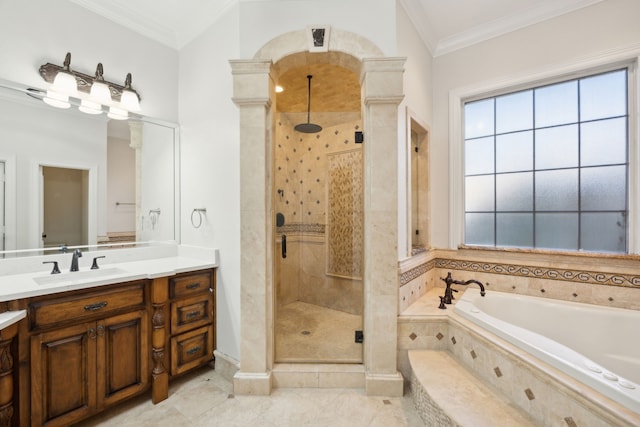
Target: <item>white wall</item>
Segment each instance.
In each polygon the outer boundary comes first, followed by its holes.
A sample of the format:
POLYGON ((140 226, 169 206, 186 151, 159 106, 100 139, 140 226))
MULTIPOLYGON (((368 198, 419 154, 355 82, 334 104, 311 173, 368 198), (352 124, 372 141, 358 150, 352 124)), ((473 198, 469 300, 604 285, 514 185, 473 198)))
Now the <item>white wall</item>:
POLYGON ((106 206, 107 220, 107 233, 112 232, 134 232, 136 229, 135 219, 136 213, 135 200, 136 202, 135 187, 136 172, 135 167, 135 151, 129 146, 130 140, 111 137, 109 135, 107 146, 107 202, 106 206), (120 202, 120 206, 115 204, 120 202))
POLYGON ((89 75, 94 74, 98 63, 103 62, 105 80, 123 84, 128 71, 132 73, 134 87, 141 95, 141 114, 176 122, 178 117, 177 95, 178 71, 177 52, 97 15, 68 1, 34 0, 1 0, 0 8, 0 78, 43 89, 47 84, 38 73, 39 66, 48 62, 61 66, 67 52, 71 52, 71 68, 89 75))
POLYGON ((480 87, 496 87, 503 83, 535 79, 539 76, 553 74, 554 70, 563 72, 579 64, 597 61, 600 56, 631 47, 640 47, 640 3, 636 0, 608 0, 594 5, 449 54, 436 57, 433 63, 433 121, 431 147, 432 207, 432 242, 434 247, 449 247, 449 237, 455 224, 449 222, 453 214, 448 208, 452 190, 449 180, 449 146, 452 142, 449 133, 449 95, 451 91, 464 92, 480 87))
POLYGON ((426 46, 413 26, 405 11, 398 3, 397 18, 397 32, 398 56, 406 57, 404 77, 404 90, 405 98, 399 107, 398 116, 399 121, 398 130, 398 182, 399 186, 398 197, 398 259, 405 259, 410 252, 411 240, 408 225, 409 216, 407 201, 410 200, 408 184, 408 166, 409 146, 410 142, 407 136, 407 124, 408 108, 414 119, 429 126, 432 121, 431 99, 432 95, 432 58, 426 46))
POLYGON ((251 58, 267 41, 285 33, 306 28, 312 25, 327 25, 361 35, 375 44, 388 56, 396 56, 397 49, 395 23, 396 5, 394 0, 296 0, 282 1, 266 0, 262 1, 240 1, 240 58, 245 59, 251 58))
MULTIPOLYGON (((240 272, 239 175, 240 154, 239 149, 239 117, 238 110, 231 100, 233 85, 231 70, 228 60, 239 57, 239 25, 238 6, 226 11, 217 23, 180 51, 180 112, 182 161, 181 191, 182 243, 219 249, 220 263, 217 278, 217 349, 239 361, 240 272), (196 208, 207 208, 201 227, 195 228, 191 222, 191 215, 196 208)), ((193 218, 197 226, 199 220, 197 216, 193 218)))

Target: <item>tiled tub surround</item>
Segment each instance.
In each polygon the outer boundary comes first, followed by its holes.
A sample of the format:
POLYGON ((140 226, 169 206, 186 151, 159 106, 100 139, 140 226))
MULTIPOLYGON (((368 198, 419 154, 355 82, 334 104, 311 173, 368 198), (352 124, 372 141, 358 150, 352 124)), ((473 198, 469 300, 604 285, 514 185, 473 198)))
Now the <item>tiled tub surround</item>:
POLYGON ((640 311, 621 309, 510 294, 495 291, 483 298, 477 289, 468 289, 455 305, 454 312, 491 332, 622 404, 640 415, 640 342, 628 338, 634 336, 640 323, 640 311))
MULTIPOLYGON (((592 389, 491 333, 453 313, 454 310, 438 310, 439 296, 443 294, 444 283, 439 279, 451 271, 454 278, 459 280, 478 279, 486 285, 488 294, 495 291, 540 297, 546 299, 582 302, 599 306, 640 309, 640 288, 636 257, 599 256, 593 255, 540 254, 462 249, 457 251, 433 250, 415 256, 400 263, 399 273, 398 366, 406 380, 412 376, 407 354, 410 349, 426 349, 448 351, 493 387, 498 387, 505 395, 514 397, 515 403, 534 414, 542 425, 603 425, 640 425, 640 415, 634 413, 592 389)), ((454 294, 458 299, 463 294, 454 294)), ((465 287, 453 285, 461 290, 465 287)))

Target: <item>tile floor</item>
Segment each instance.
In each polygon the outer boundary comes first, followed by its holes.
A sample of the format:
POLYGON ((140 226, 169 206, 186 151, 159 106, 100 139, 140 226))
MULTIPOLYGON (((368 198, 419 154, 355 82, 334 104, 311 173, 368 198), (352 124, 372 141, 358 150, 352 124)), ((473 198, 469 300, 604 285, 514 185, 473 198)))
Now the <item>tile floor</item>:
POLYGON ((297 301, 279 308, 276 316, 275 341, 275 359, 277 363, 294 363, 298 362, 325 363, 362 363, 363 353, 363 344, 355 342, 355 331, 363 329, 361 316, 347 313, 312 304, 297 301))
POLYGON ((148 393, 123 403, 78 425, 83 427, 106 426, 128 427, 165 426, 178 427, 182 426, 267 427, 341 427, 378 426, 391 427, 402 426, 415 427, 424 425, 416 411, 408 391, 403 398, 393 398, 365 395, 363 389, 275 389, 270 396, 234 396, 232 384, 211 368, 205 367, 171 382, 169 399, 156 405, 152 404, 148 393))

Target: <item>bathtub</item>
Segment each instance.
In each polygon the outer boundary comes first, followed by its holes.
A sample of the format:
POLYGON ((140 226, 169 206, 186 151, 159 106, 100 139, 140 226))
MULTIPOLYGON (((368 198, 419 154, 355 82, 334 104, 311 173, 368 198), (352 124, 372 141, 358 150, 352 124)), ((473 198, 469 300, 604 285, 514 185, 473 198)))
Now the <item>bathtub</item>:
POLYGON ((482 298, 478 289, 468 288, 454 306, 454 312, 549 364, 635 412, 640 414, 640 315, 640 311, 606 307, 491 291, 482 298))

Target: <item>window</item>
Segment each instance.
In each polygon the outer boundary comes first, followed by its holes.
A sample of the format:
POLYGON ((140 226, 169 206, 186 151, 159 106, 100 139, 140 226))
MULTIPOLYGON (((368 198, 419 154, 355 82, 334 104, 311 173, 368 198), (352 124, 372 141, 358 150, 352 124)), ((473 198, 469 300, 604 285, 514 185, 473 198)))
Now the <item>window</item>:
POLYGON ((628 249, 628 195, 629 145, 628 72, 627 68, 464 103, 464 126, 465 244, 470 245, 626 253, 628 249))

